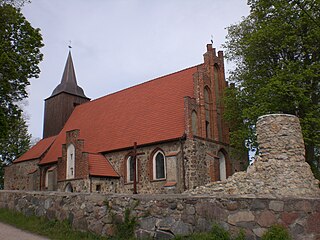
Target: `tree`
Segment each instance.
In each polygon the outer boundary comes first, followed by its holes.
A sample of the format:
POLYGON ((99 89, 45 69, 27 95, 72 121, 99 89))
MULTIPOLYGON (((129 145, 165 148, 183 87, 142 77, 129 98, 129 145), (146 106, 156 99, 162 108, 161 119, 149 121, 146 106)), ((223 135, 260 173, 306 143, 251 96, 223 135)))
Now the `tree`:
POLYGON ((236 85, 233 89, 228 89, 225 97, 226 111, 225 117, 231 124, 231 143, 236 146, 235 141, 245 143, 248 148, 256 148, 255 131, 255 124, 259 116, 272 113, 281 113, 294 114, 300 118, 305 143, 308 163, 315 159, 315 149, 320 149, 320 0, 249 0, 248 4, 251 8, 250 14, 239 23, 228 27, 227 41, 225 45, 227 49, 226 54, 227 59, 235 62, 236 66, 228 79, 236 85), (238 106, 234 112, 234 103, 238 106))
POLYGON ((0 160, 3 161, 0 167, 0 172, 2 171, 2 165, 10 163, 15 158, 20 156, 28 147, 30 143, 30 136, 27 132, 26 124, 22 116, 22 111, 19 106, 19 102, 28 96, 26 88, 30 83, 29 78, 38 78, 40 71, 38 64, 42 59, 43 55, 41 54, 40 49, 43 45, 42 41, 42 37, 39 29, 34 29, 17 8, 7 3, 11 2, 17 5, 22 5, 25 1, 21 0, 19 1, 0 1, 0 127, 0 160))

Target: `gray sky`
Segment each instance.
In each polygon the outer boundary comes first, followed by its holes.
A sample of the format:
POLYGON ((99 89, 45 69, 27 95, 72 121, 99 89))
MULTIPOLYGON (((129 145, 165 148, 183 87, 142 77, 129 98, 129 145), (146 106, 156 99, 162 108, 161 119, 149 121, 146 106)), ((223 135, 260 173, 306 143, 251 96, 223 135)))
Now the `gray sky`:
MULTIPOLYGON (((23 7, 22 12, 33 27, 41 29, 45 45, 42 49, 45 58, 40 65, 41 72, 40 78, 31 80, 28 103, 25 110, 29 116, 29 130, 33 137, 42 137, 44 99, 50 96, 53 90, 60 82, 67 57, 69 40, 72 40, 72 53, 78 84, 82 87, 89 98, 94 99, 130 86, 198 64, 203 61, 203 54, 206 50, 206 44, 210 42, 212 34, 214 39, 214 47, 218 50, 223 50, 221 45, 225 42, 227 32, 225 28, 240 21, 242 16, 248 16, 249 10, 245 0, 90 0, 32 0, 32 2, 23 7)), ((226 68, 231 67, 226 62, 226 68)))

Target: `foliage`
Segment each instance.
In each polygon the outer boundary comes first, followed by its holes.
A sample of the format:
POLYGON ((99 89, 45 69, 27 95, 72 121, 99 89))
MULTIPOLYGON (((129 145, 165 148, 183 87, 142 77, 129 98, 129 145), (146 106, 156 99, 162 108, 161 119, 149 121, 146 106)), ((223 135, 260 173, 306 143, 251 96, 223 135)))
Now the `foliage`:
POLYGON ((216 224, 214 224, 211 231, 207 233, 195 233, 189 236, 181 236, 174 238, 177 240, 187 239, 190 240, 245 240, 245 235, 243 231, 240 231, 236 236, 232 237, 231 234, 220 226, 216 224))
POLYGON ((39 29, 34 29, 21 13, 19 9, 14 8, 22 6, 25 1, 21 0, 2 0, 0 3, 0 127, 0 160, 2 163, 0 166, 0 189, 3 185, 3 164, 8 164, 18 157, 28 149, 30 144, 30 136, 27 131, 26 123, 22 115, 22 110, 19 106, 20 101, 27 97, 26 87, 30 84, 28 79, 33 77, 37 78, 40 72, 38 64, 42 59, 42 55, 39 50, 43 46, 41 34, 39 29))
POLYGON ((288 240, 292 239, 289 234, 287 230, 287 229, 280 225, 273 225, 272 227, 267 230, 268 231, 264 233, 261 239, 264 240, 288 240))
POLYGON ((116 235, 115 239, 134 239, 134 232, 137 225, 137 222, 135 217, 133 216, 131 216, 131 209, 127 208, 125 211, 124 220, 119 222, 116 222, 116 235))
POLYGON ((0 221, 8 224, 13 225, 21 229, 29 231, 40 235, 45 236, 51 239, 57 239, 66 240, 64 239, 73 240, 83 239, 94 240, 103 240, 108 238, 104 237, 98 236, 94 234, 86 232, 82 232, 73 230, 70 224, 66 221, 61 222, 57 221, 50 221, 44 218, 40 218, 35 216, 31 216, 27 217, 20 213, 5 209, 0 209, 0 221))
POLYGON ((17 8, 19 8, 23 7, 25 3, 29 3, 32 1, 30 0, 0 0, 0 6, 4 5, 5 4, 9 4, 17 8))
POLYGON ((30 148, 30 142, 31 136, 28 132, 27 126, 25 120, 21 117, 13 120, 9 123, 9 132, 7 138, 0 139, 0 189, 3 189, 4 185, 3 186, 4 181, 3 176, 4 178, 4 166, 9 165, 16 159, 19 157, 30 148))
POLYGON ((229 81, 235 84, 233 88, 228 89, 225 98, 226 112, 225 117, 230 123, 231 131, 231 142, 234 147, 240 148, 244 146, 251 149, 256 147, 255 130, 255 124, 259 116, 272 113, 279 113, 294 114, 300 118, 304 138, 309 159, 314 159, 314 149, 320 147, 320 57, 319 53, 320 33, 320 2, 316 0, 305 0, 302 5, 299 0, 248 0, 251 9, 250 14, 239 23, 228 27, 227 41, 225 45, 227 49, 226 58, 236 63, 236 67, 231 73, 229 81))
POLYGON ((23 118, 19 118, 9 123, 9 127, 10 131, 9 131, 7 139, 0 139, 0 161, 7 165, 12 163, 12 161, 19 157, 25 152, 29 149, 31 136, 28 132, 28 129, 25 121, 23 118))
POLYGON ((17 9, 11 5, 5 3, 1 3, 0 8, 0 91, 0 139, 7 139, 10 129, 10 122, 20 118, 22 110, 20 108, 18 104, 19 102, 27 97, 26 87, 30 84, 29 79, 33 77, 37 78, 40 71, 38 64, 42 59, 42 55, 39 50, 43 46, 41 34, 39 29, 34 29, 21 13, 19 9, 17 9))

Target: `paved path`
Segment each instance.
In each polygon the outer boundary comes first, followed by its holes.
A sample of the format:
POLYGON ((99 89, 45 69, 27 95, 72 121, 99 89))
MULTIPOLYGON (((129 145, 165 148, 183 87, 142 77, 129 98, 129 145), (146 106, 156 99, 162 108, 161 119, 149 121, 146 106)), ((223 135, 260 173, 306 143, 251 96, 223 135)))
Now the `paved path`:
POLYGON ((5 224, 0 222, 0 239, 3 240, 48 240, 48 238, 43 237, 21 230, 10 225, 5 224))

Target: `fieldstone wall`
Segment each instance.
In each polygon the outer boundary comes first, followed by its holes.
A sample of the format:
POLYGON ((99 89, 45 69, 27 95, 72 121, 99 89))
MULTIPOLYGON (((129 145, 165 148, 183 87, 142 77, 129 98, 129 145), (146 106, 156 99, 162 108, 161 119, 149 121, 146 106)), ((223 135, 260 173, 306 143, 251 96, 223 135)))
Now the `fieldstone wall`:
MULTIPOLYGON (((172 181, 176 182, 176 186, 174 188, 174 193, 179 193, 184 191, 183 185, 181 153, 181 143, 178 141, 173 141, 171 142, 163 143, 146 146, 137 148, 137 152, 142 154, 137 156, 137 191, 139 194, 156 193, 167 193, 167 189, 164 187, 167 181, 172 181), (152 161, 153 153, 158 150, 161 150, 166 157, 167 161, 173 160, 174 164, 171 164, 171 166, 176 166, 170 170, 169 172, 167 168, 167 179, 159 180, 153 180, 153 170, 152 161), (172 159, 167 159, 170 157, 172 159)), ((126 150, 108 153, 104 155, 109 161, 114 168, 120 176, 118 187, 111 192, 129 194, 133 192, 133 182, 127 182, 127 169, 126 162, 130 152, 132 152, 133 149, 126 150)))
POLYGON ((9 189, 16 190, 14 189, 27 190, 39 190, 40 186, 40 171, 38 168, 39 159, 34 159, 36 160, 32 160, 9 165, 5 167, 4 176, 4 189, 9 189))
POLYGON ((222 197, 201 195, 172 195, 168 194, 158 195, 139 195, 99 194, 95 193, 87 194, 83 193, 35 192, 11 191, 0 191, 0 208, 7 208, 19 211, 27 215, 45 216, 49 219, 67 220, 71 222, 73 227, 77 229, 90 231, 104 235, 116 235, 115 226, 123 221, 125 210, 129 209, 132 217, 136 217, 138 224, 135 233, 138 238, 151 237, 158 239, 168 239, 178 235, 185 235, 200 231, 207 231, 211 229, 213 223, 219 224, 226 229, 232 232, 238 232, 241 228, 245 231, 247 239, 252 240, 258 239, 272 224, 281 224, 287 227, 293 239, 316 240, 320 238, 320 198, 275 198, 271 196, 262 198, 254 196, 226 196, 222 197))
POLYGON ((256 159, 252 166, 248 168, 247 172, 242 172, 236 173, 225 181, 212 183, 188 192, 192 194, 251 194, 260 195, 289 196, 295 197, 298 196, 313 196, 320 197, 319 181, 315 179, 309 165, 305 160, 305 150, 299 119, 295 116, 283 114, 273 114, 260 117, 257 122, 257 136, 260 150, 260 154, 256 159))

